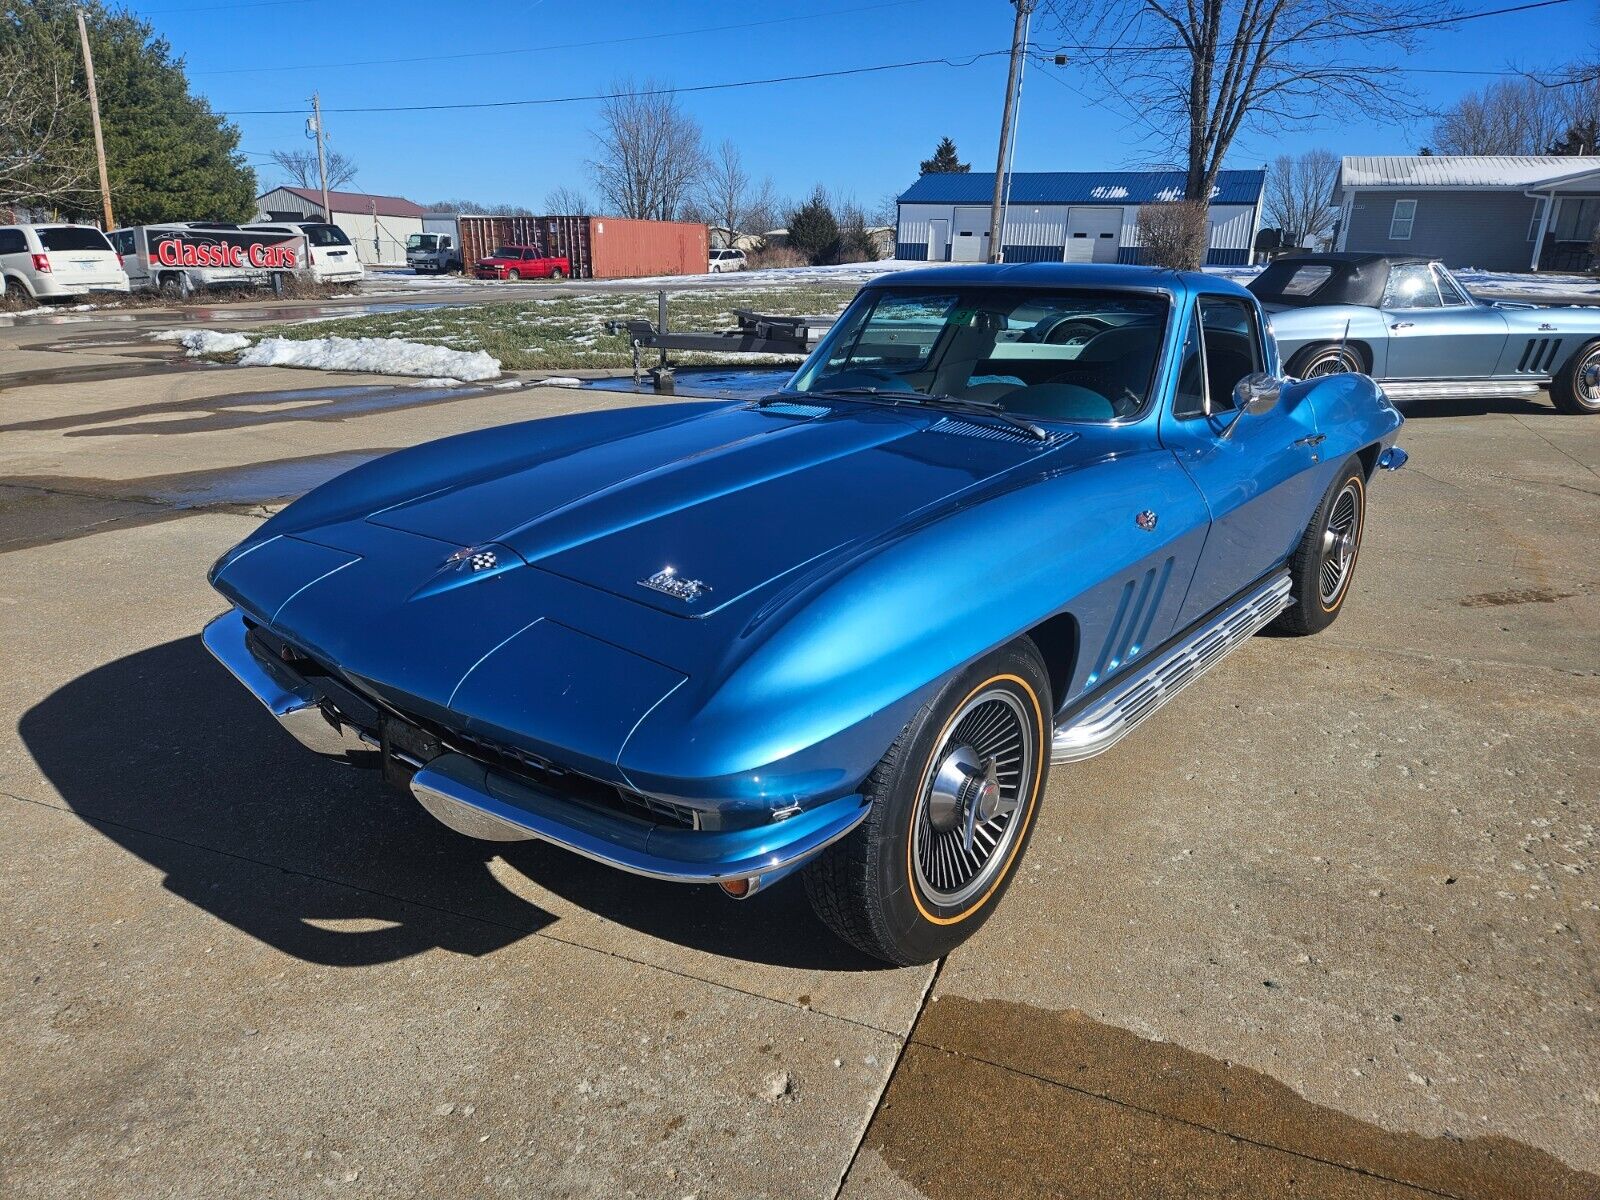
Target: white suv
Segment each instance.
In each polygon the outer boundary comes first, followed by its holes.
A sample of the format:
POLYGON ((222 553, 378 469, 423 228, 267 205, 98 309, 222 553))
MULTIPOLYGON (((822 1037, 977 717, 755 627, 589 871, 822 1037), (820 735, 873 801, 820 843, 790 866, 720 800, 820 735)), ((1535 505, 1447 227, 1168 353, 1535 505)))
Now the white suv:
POLYGON ((347 234, 336 225, 317 222, 277 223, 261 222, 241 226, 245 231, 304 236, 307 241, 310 277, 317 283, 360 283, 364 276, 364 268, 347 234))
POLYGON ((4 279, 4 291, 15 289, 34 299, 77 297, 92 291, 129 292, 129 281, 119 257, 103 233, 90 226, 64 224, 40 225, 0 226, 0 274, 4 279))
POLYGON ((714 248, 709 251, 709 273, 718 273, 743 270, 747 267, 746 256, 744 250, 714 248))

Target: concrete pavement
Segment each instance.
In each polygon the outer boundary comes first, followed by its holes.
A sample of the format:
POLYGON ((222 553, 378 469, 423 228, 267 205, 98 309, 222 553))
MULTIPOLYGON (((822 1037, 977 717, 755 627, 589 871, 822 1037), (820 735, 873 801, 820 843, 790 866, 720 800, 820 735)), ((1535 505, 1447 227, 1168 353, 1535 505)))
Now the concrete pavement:
POLYGON ((196 631, 218 607, 203 571, 271 505, 371 453, 468 428, 632 398, 557 390, 415 389, 386 380, 186 365, 109 322, 0 330, 0 794, 8 832, 0 947, 12 986, 0 999, 0 1193, 23 1196, 285 1195, 846 1196, 1592 1196, 1600 1193, 1600 1037, 1595 823, 1600 794, 1600 423, 1517 402, 1415 408, 1404 437, 1412 466, 1378 481, 1354 594, 1338 625, 1315 639, 1258 638, 1107 756, 1054 775, 1021 877, 988 927, 936 969, 886 971, 831 942, 792 883, 745 903, 614 874, 539 844, 487 845, 460 839, 368 777, 308 760, 200 650, 196 631))

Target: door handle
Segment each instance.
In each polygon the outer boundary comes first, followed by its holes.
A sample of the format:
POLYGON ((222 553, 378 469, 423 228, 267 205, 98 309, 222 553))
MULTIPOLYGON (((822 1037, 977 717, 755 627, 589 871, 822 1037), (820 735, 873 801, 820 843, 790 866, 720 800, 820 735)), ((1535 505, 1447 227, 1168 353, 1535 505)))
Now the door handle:
POLYGON ((1408 329, 1414 327, 1414 322, 1407 321, 1403 321, 1392 324, 1390 328, 1394 330, 1399 330, 1408 329))
POLYGON ((1305 446, 1314 448, 1326 440, 1326 436, 1319 433, 1305 436, 1297 439, 1291 444, 1291 447, 1305 446))

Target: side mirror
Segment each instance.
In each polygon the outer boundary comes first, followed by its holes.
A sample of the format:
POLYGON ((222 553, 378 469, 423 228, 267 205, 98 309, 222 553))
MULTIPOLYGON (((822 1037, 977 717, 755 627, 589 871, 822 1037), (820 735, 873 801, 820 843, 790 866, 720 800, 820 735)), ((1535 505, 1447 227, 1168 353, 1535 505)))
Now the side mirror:
POLYGON ((1236 384, 1233 393, 1236 408, 1241 414, 1258 415, 1268 412, 1277 404, 1281 393, 1282 381, 1266 373, 1254 373, 1244 377, 1236 384))
POLYGON ((1220 435, 1223 440, 1230 438, 1240 422, 1248 415, 1261 415, 1275 407, 1279 400, 1283 381, 1269 374, 1258 372, 1243 377, 1236 385, 1233 392, 1236 415, 1220 435))

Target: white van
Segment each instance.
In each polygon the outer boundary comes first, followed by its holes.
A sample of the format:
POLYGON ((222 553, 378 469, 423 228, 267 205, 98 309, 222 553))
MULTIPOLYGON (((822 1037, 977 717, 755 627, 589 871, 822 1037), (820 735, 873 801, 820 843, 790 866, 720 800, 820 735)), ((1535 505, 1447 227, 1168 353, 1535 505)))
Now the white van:
POLYGON ((316 222, 276 223, 257 222, 240 227, 244 230, 293 235, 300 234, 306 238, 310 262, 309 275, 315 282, 337 284, 358 283, 364 278, 364 268, 347 234, 336 225, 316 222))
POLYGON ((256 232, 229 225, 211 223, 173 224, 131 227, 114 231, 110 238, 126 265, 127 279, 134 290, 156 290, 183 299, 206 287, 268 287, 280 292, 291 277, 306 268, 306 241, 301 233, 256 232))
POLYGON ((118 256, 104 234, 90 226, 64 224, 0 225, 0 274, 5 282, 0 291, 18 290, 35 300, 78 297, 94 291, 129 292, 129 279, 118 256))

